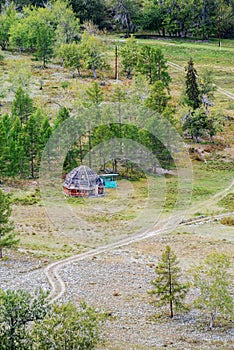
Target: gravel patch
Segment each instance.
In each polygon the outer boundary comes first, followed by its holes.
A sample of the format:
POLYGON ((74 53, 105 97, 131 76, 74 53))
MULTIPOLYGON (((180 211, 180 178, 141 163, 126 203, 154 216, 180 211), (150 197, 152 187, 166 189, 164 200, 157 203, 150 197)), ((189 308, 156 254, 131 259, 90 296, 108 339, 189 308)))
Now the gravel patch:
MULTIPOLYGON (((205 326, 199 328, 198 316, 195 311, 182 315, 178 315, 172 320, 164 316, 160 316, 162 311, 151 303, 152 300, 147 291, 152 289, 150 282, 155 276, 154 268, 155 256, 147 255, 139 255, 133 250, 122 250, 120 249, 94 258, 67 265, 62 269, 60 273, 67 286, 66 300, 72 300, 76 302, 85 300, 90 304, 96 307, 103 309, 109 313, 109 317, 105 327, 105 338, 107 339, 108 349, 159 349, 163 348, 174 349, 233 349, 232 345, 234 341, 234 330, 230 329, 225 332, 218 330, 208 331, 205 326), (153 315, 159 316, 156 320, 153 315)), ((106 344, 104 349, 107 349, 106 344)))
MULTIPOLYGON (((154 268, 158 258, 154 255, 137 253, 134 247, 120 249, 64 266, 60 271, 61 276, 66 284, 67 290, 62 300, 70 300, 76 303, 84 300, 89 304, 106 311, 109 315, 103 331, 106 342, 100 349, 130 350, 145 349, 207 349, 233 350, 234 330, 229 328, 225 330, 217 329, 210 331, 198 319, 198 314, 194 311, 181 315, 176 315, 173 320, 162 314, 162 310, 151 303, 151 296, 146 292, 152 288, 150 282, 155 276, 154 268)), ((6 289, 23 289, 32 292, 39 288, 49 289, 43 270, 46 261, 34 259, 28 256, 12 252, 7 254, 9 258, 0 262, 1 288, 6 289)))
POLYGON ((21 289, 26 290, 32 293, 41 288, 44 290, 49 290, 49 285, 43 271, 46 261, 42 261, 31 257, 27 255, 14 251, 10 251, 5 253, 5 257, 0 263, 0 277, 1 275, 0 284, 0 288, 5 290, 10 289, 15 289, 13 290, 21 289))

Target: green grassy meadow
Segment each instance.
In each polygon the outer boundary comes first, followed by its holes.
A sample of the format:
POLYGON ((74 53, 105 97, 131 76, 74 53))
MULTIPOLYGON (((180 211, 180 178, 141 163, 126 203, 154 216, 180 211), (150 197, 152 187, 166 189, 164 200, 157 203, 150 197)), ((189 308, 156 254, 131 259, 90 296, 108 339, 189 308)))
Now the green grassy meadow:
MULTIPOLYGON (((104 198, 96 198, 78 199, 65 197, 64 205, 71 215, 68 221, 61 211, 58 222, 52 221, 41 199, 34 203, 31 198, 35 199, 35 187, 20 190, 16 187, 12 190, 13 216, 17 230, 20 234, 21 241, 20 246, 34 256, 55 259, 65 257, 112 242, 133 234, 145 228, 153 227, 160 219, 170 217, 176 207, 176 202, 178 198, 178 177, 151 176, 150 178, 137 181, 118 180, 118 189, 108 189, 104 198), (56 224, 65 223, 62 230, 56 224)), ((185 208, 179 207, 182 213, 186 209, 187 217, 203 215, 213 215, 232 211, 231 189, 229 193, 229 197, 219 198, 209 201, 215 194, 220 192, 229 186, 234 176, 231 167, 224 170, 210 170, 209 166, 215 166, 213 160, 207 163, 193 162, 193 193, 187 200, 189 205, 185 208)))
MULTIPOLYGON (((55 259, 71 255, 109 242, 134 233, 147 225, 147 220, 154 222, 154 213, 165 218, 174 210, 178 191, 178 177, 163 177, 156 176, 150 178, 150 186, 145 179, 134 181, 121 180, 117 191, 109 190, 104 198, 98 199, 65 199, 66 205, 75 217, 84 222, 81 226, 84 234, 77 238, 74 233, 77 227, 72 222, 68 225, 74 234, 70 235, 62 232, 49 218, 42 202, 35 192, 35 186, 25 182, 21 186, 15 185, 8 190, 12 193, 13 207, 13 217, 16 224, 16 229, 20 232, 21 248, 39 257, 43 256, 55 259)), ((73 79, 70 72, 62 67, 56 59, 50 62, 47 69, 41 69, 38 62, 32 61, 30 56, 9 52, 4 54, 5 58, 0 64, 0 75, 3 83, 1 88, 3 92, 1 113, 9 112, 14 96, 14 83, 23 79, 26 89, 34 99, 36 106, 41 106, 42 110, 49 115, 52 122, 60 107, 64 105, 74 113, 87 87, 93 83, 93 79, 87 72, 83 72, 83 77, 73 79), (41 82, 44 87, 40 91, 41 82)), ((195 208, 190 215, 219 213, 223 211, 229 211, 229 208, 219 201, 205 205, 204 203, 217 193, 223 190, 231 183, 233 176, 233 158, 232 154, 233 132, 234 100, 216 91, 215 108, 230 118, 220 135, 206 163, 193 161, 193 192, 188 204, 195 208)), ((154 45, 161 48, 167 60, 178 65, 178 69, 174 66, 169 66, 169 72, 172 78, 171 89, 172 101, 176 106, 179 102, 183 88, 184 67, 191 56, 199 73, 206 69, 210 69, 214 71, 215 85, 234 94, 234 40, 223 40, 221 51, 218 47, 217 41, 203 42, 194 42, 186 40, 138 40, 139 44, 145 44, 154 45)), ((111 67, 109 71, 99 72, 98 81, 106 83, 101 87, 108 101, 116 83, 114 79, 114 50, 117 43, 121 49, 124 40, 108 35, 105 39, 109 46, 107 54, 111 61, 111 67)), ((120 60, 119 65, 119 84, 125 87, 131 85, 131 81, 127 81, 122 72, 120 60)), ((178 119, 183 115, 183 106, 176 108, 176 115, 178 119)), ((187 146, 191 145, 186 141, 187 146)))

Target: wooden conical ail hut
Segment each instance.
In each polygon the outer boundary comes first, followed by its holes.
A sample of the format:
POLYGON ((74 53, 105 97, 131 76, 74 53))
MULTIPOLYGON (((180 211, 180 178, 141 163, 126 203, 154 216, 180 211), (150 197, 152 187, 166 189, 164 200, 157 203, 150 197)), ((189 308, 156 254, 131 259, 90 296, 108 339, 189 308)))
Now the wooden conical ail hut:
POLYGON ((103 195, 104 193, 104 186, 102 181, 96 173, 87 166, 83 165, 73 169, 69 174, 67 174, 64 182, 63 187, 65 194, 76 197, 85 197, 103 195))

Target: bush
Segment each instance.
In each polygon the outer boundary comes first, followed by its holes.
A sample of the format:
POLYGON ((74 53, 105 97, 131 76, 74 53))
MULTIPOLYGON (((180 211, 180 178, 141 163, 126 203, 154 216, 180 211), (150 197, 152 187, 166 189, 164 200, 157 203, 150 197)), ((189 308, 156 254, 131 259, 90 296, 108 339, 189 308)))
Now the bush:
POLYGON ((220 222, 221 222, 221 224, 230 226, 234 226, 234 218, 230 216, 228 216, 223 218, 222 218, 220 222))
POLYGON ((39 190, 37 190, 33 193, 31 193, 25 196, 20 197, 12 197, 11 202, 13 203, 11 204, 28 205, 32 205, 36 204, 40 202, 40 194, 39 190))

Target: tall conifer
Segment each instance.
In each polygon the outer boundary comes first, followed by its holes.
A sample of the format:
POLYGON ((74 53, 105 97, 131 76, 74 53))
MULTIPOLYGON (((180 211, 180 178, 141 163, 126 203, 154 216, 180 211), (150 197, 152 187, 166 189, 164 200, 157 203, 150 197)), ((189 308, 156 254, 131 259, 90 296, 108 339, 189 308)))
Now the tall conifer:
POLYGON ((169 246, 167 246, 158 264, 155 269, 156 275, 157 273, 156 279, 150 282, 156 287, 148 293, 157 295, 158 299, 157 302, 160 306, 169 304, 170 310, 170 318, 174 318, 174 305, 176 309, 183 309, 184 307, 183 301, 186 295, 188 289, 187 285, 180 282, 181 276, 181 268, 178 266, 179 262, 176 256, 169 246))
POLYGON ((194 110, 200 107, 202 103, 201 99, 199 86, 198 81, 198 75, 196 69, 194 68, 194 64, 192 58, 190 58, 190 59, 186 68, 185 67, 186 72, 185 89, 186 99, 186 103, 194 109, 192 110, 194 110))

